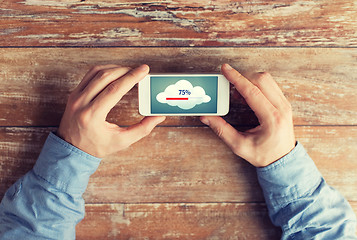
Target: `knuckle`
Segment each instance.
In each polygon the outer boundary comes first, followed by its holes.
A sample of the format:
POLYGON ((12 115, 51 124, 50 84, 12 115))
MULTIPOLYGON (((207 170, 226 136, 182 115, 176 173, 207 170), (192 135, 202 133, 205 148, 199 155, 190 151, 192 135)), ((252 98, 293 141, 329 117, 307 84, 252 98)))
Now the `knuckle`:
POLYGON ((256 86, 253 86, 247 89, 243 92, 245 98, 254 97, 259 96, 261 93, 260 89, 256 86))
POLYGON ((268 72, 260 72, 258 78, 262 80, 264 80, 272 78, 271 74, 268 72))
POLYGON ((136 78, 137 75, 135 71, 130 70, 127 72, 127 76, 130 78, 136 78))
POLYGON ((253 81, 255 83, 258 85, 262 84, 265 81, 271 78, 271 75, 267 72, 260 72, 256 74, 253 81))
POLYGON ((121 67, 120 69, 121 73, 121 77, 125 75, 130 74, 132 72, 132 68, 128 67, 121 67))
POLYGON ((275 108, 272 112, 272 115, 275 120, 279 120, 281 117, 280 112, 276 109, 275 108))
POLYGON ((68 99, 66 108, 67 108, 72 112, 73 112, 77 111, 80 107, 82 103, 81 102, 81 98, 77 96, 78 95, 74 92, 73 92, 69 95, 68 99))
POLYGON ((96 66, 92 66, 90 70, 90 71, 95 72, 97 72, 101 70, 102 68, 103 70, 103 66, 101 65, 94 65, 96 66))
POLYGON ((115 93, 119 90, 119 86, 120 85, 116 84, 116 82, 113 82, 106 87, 106 91, 110 94, 111 93, 115 93))
POLYGON ((78 117, 78 122, 80 126, 85 127, 89 126, 90 122, 92 118, 90 110, 86 109, 82 111, 81 112, 78 117))
POLYGON ((216 127, 214 130, 218 137, 222 138, 224 135, 224 129, 225 129, 227 124, 229 123, 225 122, 221 125, 216 127))
POLYGON ((110 75, 111 77, 112 71, 113 70, 105 69, 103 70, 98 71, 98 75, 97 73, 98 78, 103 79, 108 78, 110 75))
POLYGON ((223 128, 221 127, 219 127, 215 129, 215 131, 218 137, 222 138, 223 134, 223 128))
POLYGON ((68 102, 70 103, 68 105, 71 111, 72 112, 73 112, 80 108, 81 104, 81 101, 79 99, 75 99, 68 102))
POLYGON ((273 110, 275 111, 272 111, 272 116, 273 126, 275 126, 279 128, 280 127, 286 123, 286 118, 287 114, 286 113, 282 114, 281 113, 281 112, 277 110, 273 110))

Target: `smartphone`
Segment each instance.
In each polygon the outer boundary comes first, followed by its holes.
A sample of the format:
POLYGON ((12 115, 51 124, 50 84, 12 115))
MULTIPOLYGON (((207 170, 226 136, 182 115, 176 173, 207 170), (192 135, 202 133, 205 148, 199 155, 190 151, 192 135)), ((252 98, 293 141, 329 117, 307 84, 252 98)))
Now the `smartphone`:
POLYGON ((222 74, 149 74, 144 79, 139 82, 138 94, 139 102, 139 114, 146 116, 164 115, 167 116, 194 116, 211 115, 222 116, 227 114, 229 110, 229 82, 222 74))

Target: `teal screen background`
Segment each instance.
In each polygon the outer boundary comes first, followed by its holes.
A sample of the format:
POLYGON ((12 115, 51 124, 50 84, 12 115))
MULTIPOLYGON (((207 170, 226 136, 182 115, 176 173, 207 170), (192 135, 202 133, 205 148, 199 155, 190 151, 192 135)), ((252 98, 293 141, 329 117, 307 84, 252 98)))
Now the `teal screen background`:
POLYGON ((151 114, 167 114, 196 113, 217 113, 217 100, 218 80, 218 76, 199 76, 195 77, 185 76, 151 76, 150 79, 150 88, 151 110, 151 114), (173 84, 182 79, 189 81, 193 86, 193 87, 198 86, 202 87, 205 91, 207 96, 208 94, 211 98, 211 101, 207 103, 202 103, 196 106, 191 109, 185 110, 180 108, 176 106, 171 106, 167 104, 161 103, 156 100, 156 96, 161 92, 165 91, 166 87, 173 84))

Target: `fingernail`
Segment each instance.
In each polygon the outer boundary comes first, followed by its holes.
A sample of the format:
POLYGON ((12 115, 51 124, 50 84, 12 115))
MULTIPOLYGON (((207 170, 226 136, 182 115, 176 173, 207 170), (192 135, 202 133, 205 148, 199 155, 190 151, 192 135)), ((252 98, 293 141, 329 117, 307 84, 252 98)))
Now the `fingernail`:
POLYGON ((205 125, 209 125, 209 122, 207 118, 201 118, 201 120, 200 118, 201 122, 205 124, 205 125))
POLYGON ((226 63, 226 64, 223 65, 226 70, 232 70, 233 69, 230 65, 226 63))
POLYGON ((148 65, 145 64, 141 65, 138 69, 138 70, 143 71, 148 71, 148 67, 149 69, 148 65))

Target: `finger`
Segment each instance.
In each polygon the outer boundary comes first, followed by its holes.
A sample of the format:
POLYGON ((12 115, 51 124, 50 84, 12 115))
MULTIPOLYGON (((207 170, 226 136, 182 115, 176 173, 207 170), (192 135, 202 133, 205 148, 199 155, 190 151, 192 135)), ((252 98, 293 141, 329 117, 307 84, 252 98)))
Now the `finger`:
MULTIPOLYGON (((124 145, 128 146, 138 141, 144 137, 150 134, 153 129, 159 124, 165 120, 167 118, 164 116, 149 116, 151 117, 146 117, 141 120, 141 122, 131 126, 126 129, 124 130, 126 131, 121 132, 119 138, 121 139, 125 139, 125 143, 124 145)), ((122 142, 123 140, 117 141, 119 143, 120 141, 122 142)))
POLYGON ((90 102, 104 89, 111 83, 124 75, 131 70, 130 69, 129 67, 120 67, 118 68, 113 68, 102 70, 99 71, 94 77, 87 85, 83 90, 81 94, 81 100, 83 105, 87 105, 90 102))
POLYGON ((245 136, 239 132, 229 124, 222 118, 217 116, 204 116, 200 117, 200 119, 203 123, 209 126, 237 155, 239 155, 239 147, 245 143, 245 136))
POLYGON ((106 116, 109 112, 132 87, 141 80, 147 75, 149 71, 149 67, 147 65, 143 65, 139 67, 130 71, 119 79, 111 83, 107 86, 105 88, 92 102, 90 107, 97 112, 97 116, 101 118, 106 118, 106 116))
POLYGON ((242 74, 261 90, 264 95, 274 106, 280 110, 283 110, 286 105, 288 102, 283 93, 276 82, 269 73, 264 72, 261 72, 257 73, 250 73, 242 74))
POLYGON ((273 113, 276 109, 263 94, 260 89, 243 76, 237 71, 227 64, 223 64, 222 68, 222 72, 227 79, 232 83, 248 104, 255 113, 260 123, 268 122, 272 119, 273 113))
POLYGON ((113 68, 120 67, 119 65, 110 64, 108 65, 101 65, 93 67, 88 71, 82 80, 79 84, 74 90, 74 91, 79 92, 81 92, 98 72, 102 70, 113 68))

